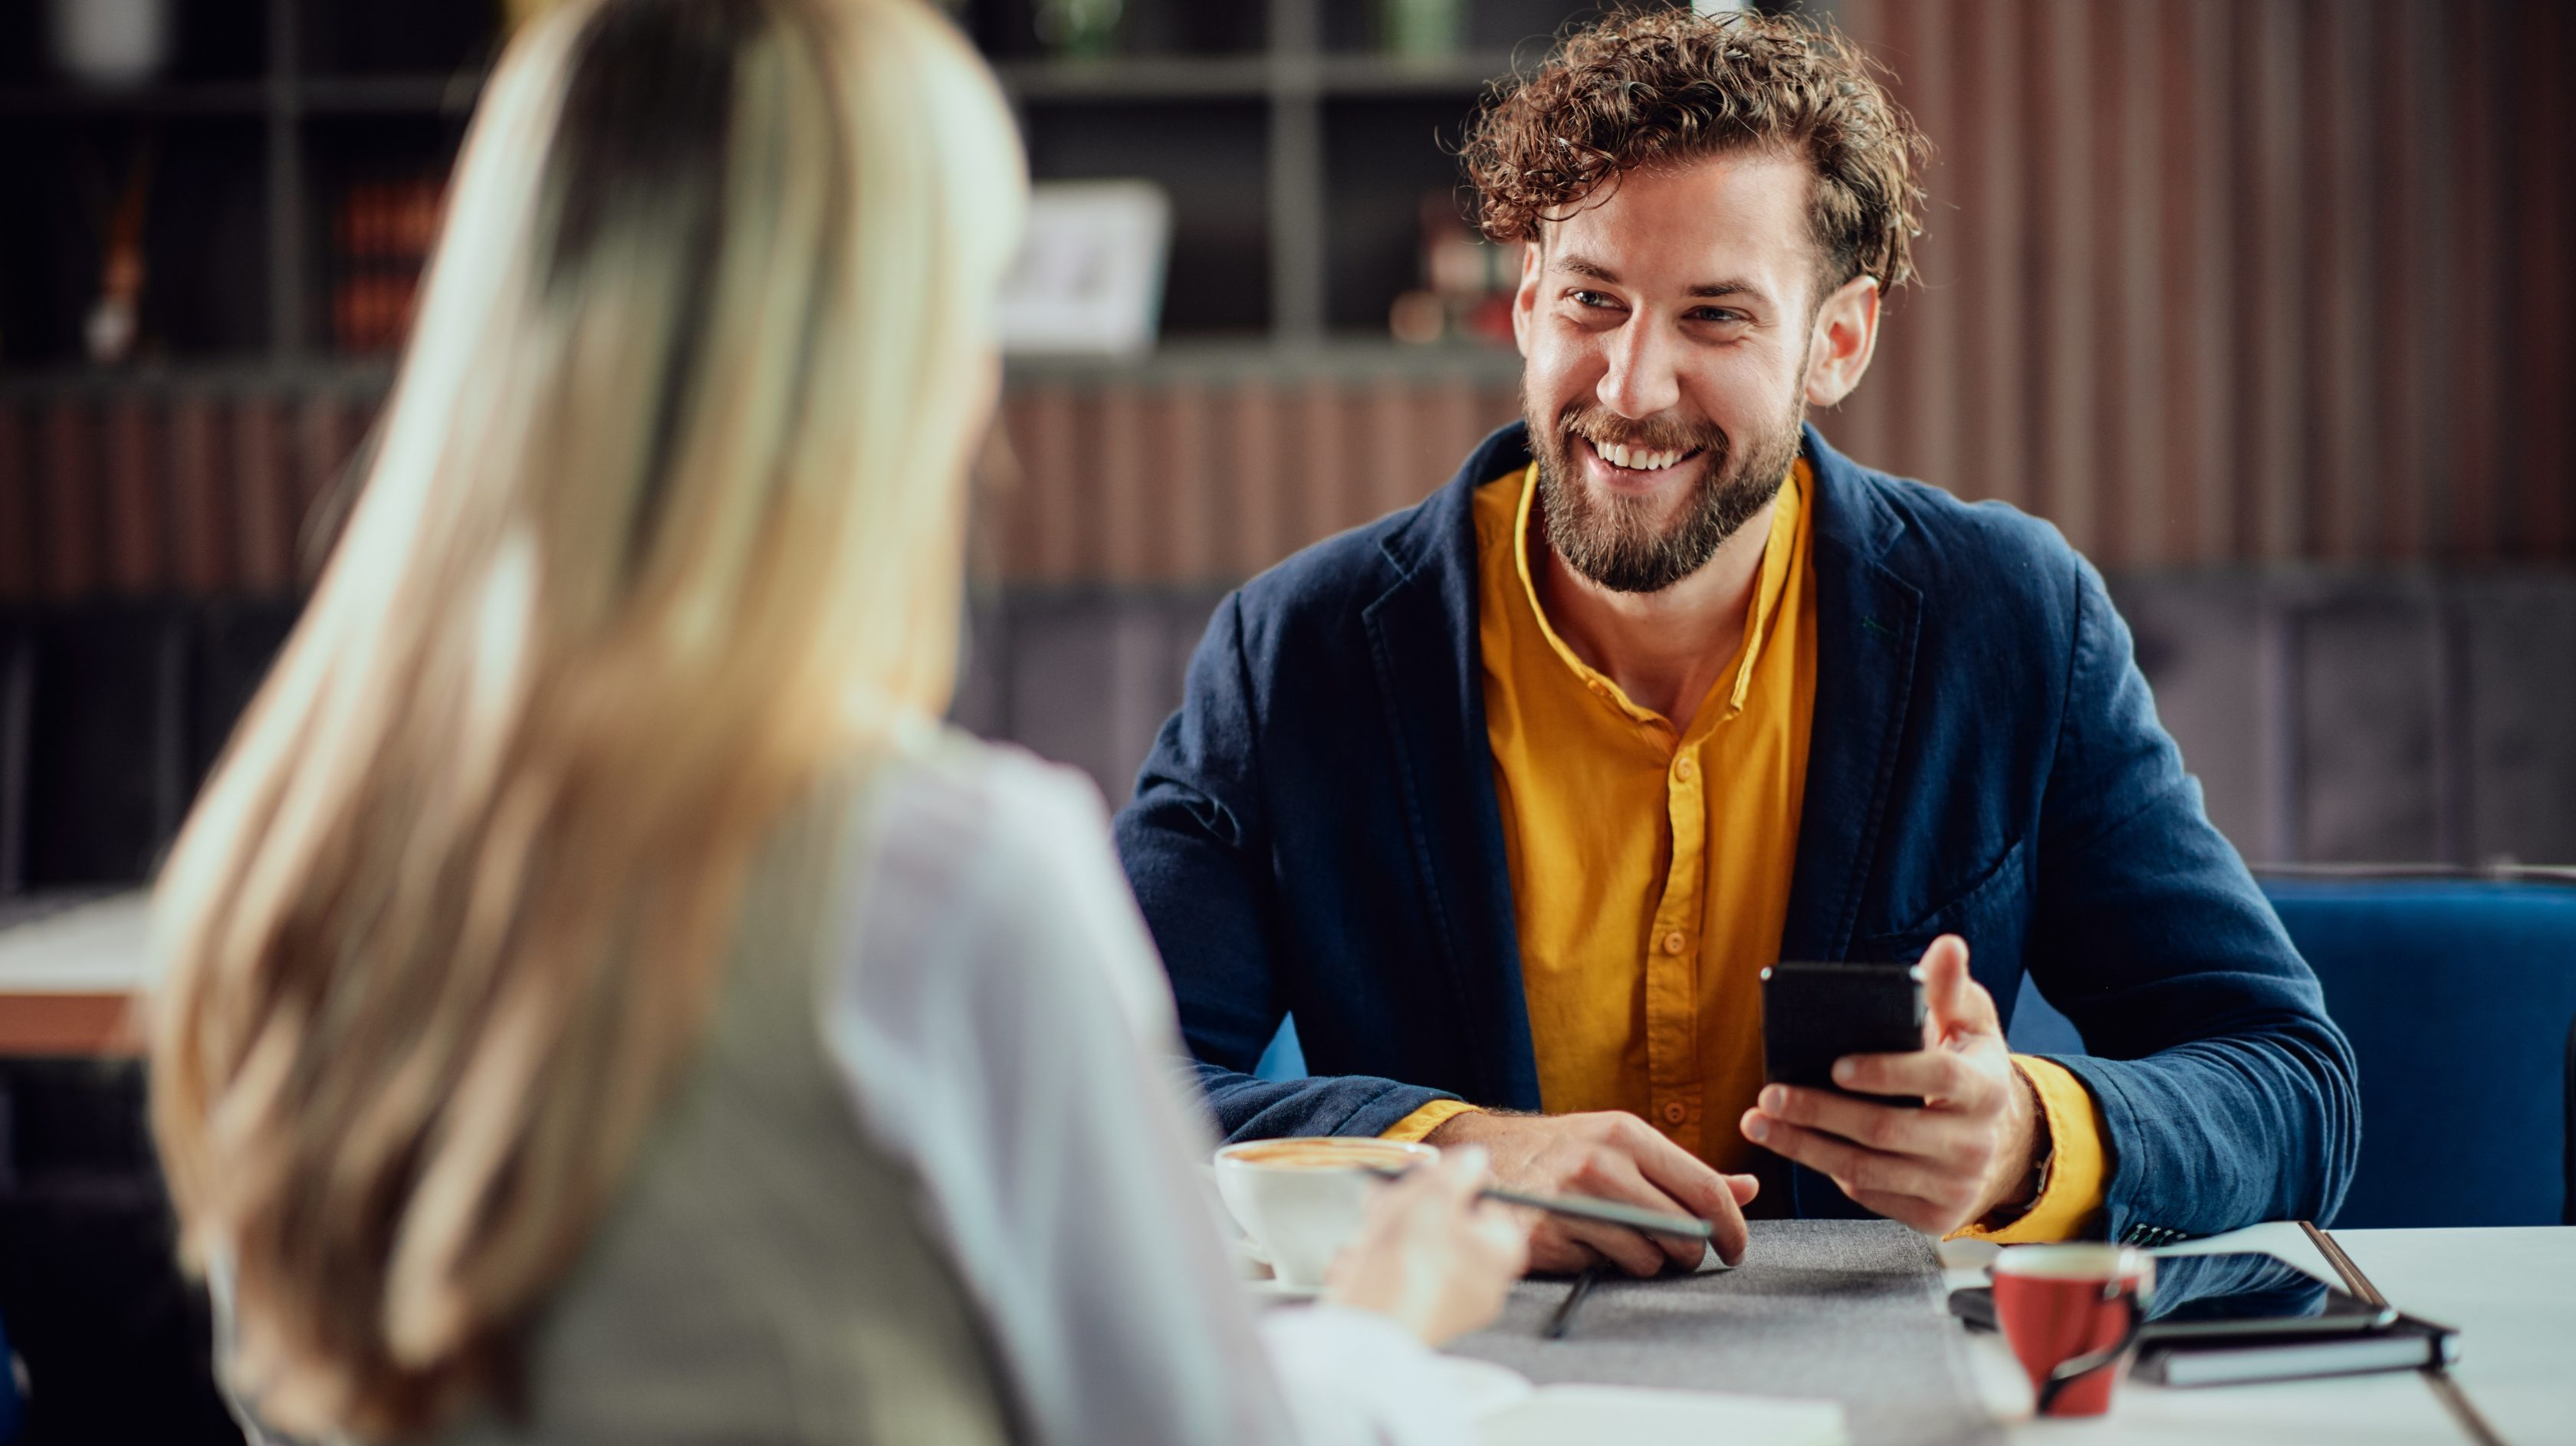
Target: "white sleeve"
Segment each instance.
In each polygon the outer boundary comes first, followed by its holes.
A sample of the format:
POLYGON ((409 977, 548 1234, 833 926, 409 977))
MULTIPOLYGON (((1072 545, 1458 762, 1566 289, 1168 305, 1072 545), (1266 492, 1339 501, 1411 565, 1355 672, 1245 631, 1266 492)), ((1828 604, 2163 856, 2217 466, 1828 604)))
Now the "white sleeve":
POLYGON ((1105 812, 1087 780, 1022 759, 984 754, 973 778, 938 763, 880 788, 872 846, 861 849, 845 956, 822 983, 825 1040, 870 1135, 915 1167, 930 1197, 930 1216, 982 1310, 1032 1437, 1041 1442, 1306 1442, 1308 1446, 1427 1446, 1459 1440, 1464 1424, 1420 1420, 1439 1392, 1414 1399, 1398 1388, 1409 1366, 1429 1377, 1436 1359, 1406 1332, 1373 1317, 1332 1309, 1284 1312, 1259 1328, 1229 1264, 1197 1165, 1212 1147, 1199 1115, 1178 1097, 1180 1044, 1167 985, 1110 846, 1105 812))
POLYGON ((1404 1446, 1472 1446, 1476 1439, 1463 1402, 1443 1372, 1443 1361, 1409 1331, 1385 1317, 1357 1310, 1319 1304, 1304 1309, 1278 1309, 1261 1318, 1260 1330, 1273 1367, 1284 1386, 1300 1446, 1374 1446, 1380 1442, 1404 1446))

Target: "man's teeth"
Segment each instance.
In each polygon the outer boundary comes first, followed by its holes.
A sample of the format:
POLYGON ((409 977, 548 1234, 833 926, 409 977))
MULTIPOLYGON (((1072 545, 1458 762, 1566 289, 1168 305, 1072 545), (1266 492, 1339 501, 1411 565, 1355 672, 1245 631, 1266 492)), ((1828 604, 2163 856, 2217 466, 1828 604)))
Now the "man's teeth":
POLYGON ((1613 465, 1627 470, 1656 470, 1674 465, 1687 454, 1682 450, 1650 451, 1631 448, 1620 444, 1595 442, 1594 447, 1597 453, 1613 465))

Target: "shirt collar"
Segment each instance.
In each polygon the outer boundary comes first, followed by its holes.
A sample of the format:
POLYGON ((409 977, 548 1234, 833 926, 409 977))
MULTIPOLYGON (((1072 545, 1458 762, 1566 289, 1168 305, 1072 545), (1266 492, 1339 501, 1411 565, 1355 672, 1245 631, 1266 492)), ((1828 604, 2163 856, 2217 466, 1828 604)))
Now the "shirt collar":
MULTIPOLYGON (((1723 717, 1733 718, 1744 710, 1761 654, 1773 632, 1778 609, 1787 593, 1810 468, 1803 454, 1792 465, 1774 505, 1749 620, 1739 647, 1731 685, 1722 675, 1719 685, 1728 687, 1728 701, 1723 717)), ((1616 683, 1583 661, 1557 633, 1538 597, 1532 563, 1530 528, 1536 504, 1538 465, 1534 460, 1524 469, 1513 529, 1513 560, 1530 613, 1551 650, 1589 688, 1604 695, 1638 722, 1667 722, 1660 715, 1633 702, 1616 683)), ((1706 723, 1709 711, 1704 706, 1694 724, 1694 732, 1706 723)))

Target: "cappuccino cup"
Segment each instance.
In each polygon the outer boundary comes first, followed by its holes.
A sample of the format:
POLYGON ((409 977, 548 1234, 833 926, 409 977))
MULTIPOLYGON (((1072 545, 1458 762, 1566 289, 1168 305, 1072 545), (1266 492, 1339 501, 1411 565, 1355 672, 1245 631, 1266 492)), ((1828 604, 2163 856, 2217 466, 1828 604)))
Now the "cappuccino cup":
POLYGON ((1320 1290, 1332 1258, 1357 1234, 1370 1193, 1380 1181, 1372 1169, 1404 1169, 1437 1161, 1440 1152, 1431 1146, 1361 1137, 1305 1137, 1245 1142, 1220 1149, 1214 1159, 1219 1193, 1240 1227, 1263 1249, 1281 1286, 1298 1291, 1320 1290))
POLYGON ((2140 1250, 2103 1243, 2022 1244, 2004 1249, 1991 1267, 1994 1301, 2001 1331, 2032 1382, 2040 1415, 2091 1416, 2108 1412, 2118 1380, 2125 1374, 2129 1347, 2154 1298, 2154 1259, 2140 1250), (2058 1381, 2059 1368, 2081 1357, 2096 1364, 2069 1379, 2058 1381))

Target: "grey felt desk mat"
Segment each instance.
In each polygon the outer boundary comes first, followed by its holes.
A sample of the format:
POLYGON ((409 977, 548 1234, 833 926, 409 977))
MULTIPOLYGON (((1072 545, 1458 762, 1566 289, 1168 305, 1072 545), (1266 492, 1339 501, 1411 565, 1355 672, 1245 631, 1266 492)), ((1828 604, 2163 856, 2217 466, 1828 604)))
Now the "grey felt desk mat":
POLYGON ((1519 1284, 1497 1325, 1452 1344, 1452 1351, 1509 1366, 1542 1383, 1588 1382, 1840 1400, 1856 1445, 1994 1442, 2002 1438, 1978 1402, 1957 1327, 1944 1308, 1940 1268, 1930 1239, 1887 1221, 1755 1221, 1745 1264, 1735 1270, 1652 1280, 1606 1279, 1594 1287, 1564 1340, 1543 1340, 1541 1330, 1571 1285, 1559 1279, 1519 1284))

